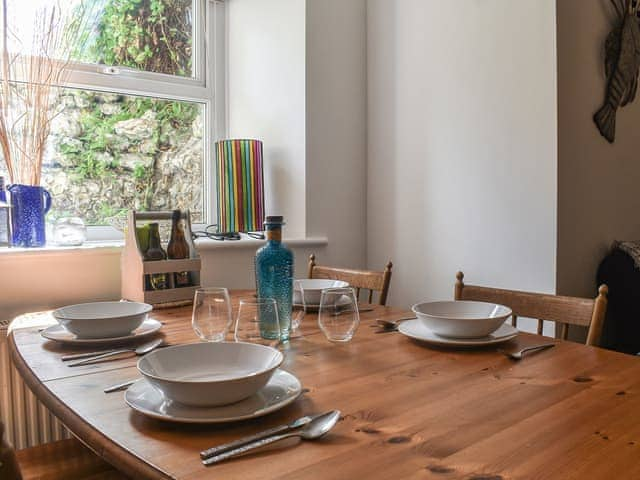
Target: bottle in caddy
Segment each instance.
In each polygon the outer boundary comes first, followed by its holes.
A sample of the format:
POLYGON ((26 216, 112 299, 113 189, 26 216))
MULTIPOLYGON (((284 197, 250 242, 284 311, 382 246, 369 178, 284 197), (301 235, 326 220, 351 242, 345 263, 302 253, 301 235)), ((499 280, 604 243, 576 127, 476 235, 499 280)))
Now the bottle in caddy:
POLYGON ((276 300, 278 318, 266 311, 260 315, 260 327, 262 338, 273 338, 273 322, 279 322, 280 340, 285 342, 289 340, 291 329, 291 321, 293 286, 293 275, 294 261, 292 252, 282 242, 282 227, 284 223, 282 216, 267 216, 264 223, 267 243, 256 252, 255 261, 256 290, 258 298, 272 298, 276 300))
MULTIPOLYGON (((185 237, 184 228, 181 219, 181 210, 174 210, 172 214, 172 227, 170 240, 167 247, 167 255, 169 259, 188 259, 190 255, 190 249, 185 237)), ((191 286, 192 284, 190 272, 187 271, 172 273, 174 288, 179 288, 191 286)))
MULTIPOLYGON (((144 255, 144 261, 153 261, 166 260, 168 256, 162 247, 161 242, 158 223, 149 223, 149 246, 144 255)), ((146 275, 146 290, 160 290, 170 288, 169 277, 167 273, 156 273, 146 275)))

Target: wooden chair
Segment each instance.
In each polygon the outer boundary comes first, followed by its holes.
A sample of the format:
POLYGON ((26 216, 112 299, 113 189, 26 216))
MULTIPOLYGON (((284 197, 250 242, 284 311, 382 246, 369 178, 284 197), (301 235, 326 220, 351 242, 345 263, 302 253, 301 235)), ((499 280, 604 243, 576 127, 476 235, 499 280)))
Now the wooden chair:
POLYGON ((594 299, 525 292, 463 284, 464 275, 462 272, 457 272, 454 296, 455 300, 467 300, 482 301, 500 304, 507 306, 513 310, 512 323, 516 327, 518 316, 538 319, 537 333, 542 335, 543 321, 552 321, 561 326, 560 337, 566 341, 568 334, 568 325, 575 325, 589 328, 585 345, 597 346, 599 343, 607 307, 607 298, 608 288, 605 284, 599 287, 598 296, 594 299))
POLYGON ((308 278, 327 279, 340 280, 348 282, 350 286, 355 288, 357 297, 359 298, 361 289, 369 290, 368 299, 368 303, 373 303, 373 292, 379 292, 378 301, 378 305, 386 305, 391 276, 392 263, 390 260, 383 271, 378 271, 358 270, 315 265, 315 255, 311 254, 309 258, 308 267, 308 278))
POLYGON ((119 472, 92 452, 76 439, 62 440, 24 449, 14 452, 12 448, 3 441, 4 425, 0 421, 0 479, 5 480, 124 480, 128 478, 119 472))

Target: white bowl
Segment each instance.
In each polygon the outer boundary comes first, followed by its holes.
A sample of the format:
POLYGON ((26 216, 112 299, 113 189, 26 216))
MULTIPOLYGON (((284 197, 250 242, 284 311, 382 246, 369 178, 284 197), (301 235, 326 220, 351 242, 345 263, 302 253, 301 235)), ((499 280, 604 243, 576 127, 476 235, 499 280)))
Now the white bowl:
POLYGON ((187 405, 205 407, 226 405, 240 401, 254 394, 267 383, 284 358, 282 353, 273 348, 257 344, 234 342, 210 342, 175 346, 153 351, 139 360, 138 369, 145 378, 168 399, 187 405))
POLYGON ((110 301, 112 302, 98 302, 79 304, 62 307, 54 311, 53 315, 61 326, 79 338, 105 338, 126 336, 141 325, 146 319, 153 307, 146 303, 110 301))
POLYGON ((471 301, 442 301, 438 302, 430 302, 413 305, 412 310, 421 321, 434 333, 440 336, 452 338, 477 338, 486 336, 498 329, 512 313, 511 309, 505 306, 490 303, 471 301))
POLYGON ((328 288, 341 288, 348 287, 349 283, 344 281, 327 279, 299 279, 294 281, 293 303, 298 305, 302 304, 302 296, 301 292, 304 291, 304 299, 306 305, 319 305, 321 297, 322 290, 328 288))

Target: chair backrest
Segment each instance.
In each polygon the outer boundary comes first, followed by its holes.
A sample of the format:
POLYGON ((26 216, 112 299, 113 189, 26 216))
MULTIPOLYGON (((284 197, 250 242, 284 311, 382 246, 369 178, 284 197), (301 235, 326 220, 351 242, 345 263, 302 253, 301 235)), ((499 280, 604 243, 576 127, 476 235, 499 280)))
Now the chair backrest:
POLYGON ((470 285, 465 285, 463 281, 465 275, 461 272, 457 272, 454 296, 455 300, 467 300, 482 301, 500 304, 507 306, 513 310, 512 324, 516 326, 518 317, 538 319, 537 333, 542 335, 543 321, 552 321, 562 326, 560 337, 566 340, 568 335, 568 325, 575 325, 589 328, 585 345, 598 345, 600 340, 607 306, 607 297, 608 289, 606 285, 600 285, 598 296, 594 299, 535 293, 470 285))
POLYGON ((346 281, 356 290, 356 294, 359 298, 361 289, 368 290, 368 303, 373 303, 373 292, 378 292, 378 305, 386 305, 391 276, 392 263, 390 260, 383 271, 378 271, 358 270, 315 265, 315 255, 311 254, 309 258, 308 267, 308 278, 329 279, 346 281))

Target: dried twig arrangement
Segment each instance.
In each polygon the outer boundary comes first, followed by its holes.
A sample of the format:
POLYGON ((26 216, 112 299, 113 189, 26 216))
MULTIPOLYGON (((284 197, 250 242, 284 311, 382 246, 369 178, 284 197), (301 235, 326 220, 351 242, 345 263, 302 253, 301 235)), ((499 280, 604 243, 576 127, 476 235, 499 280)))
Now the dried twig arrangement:
POLYGON ((19 44, 19 39, 9 28, 7 0, 2 0, 2 43, 0 93, 0 148, 5 161, 11 183, 19 183, 29 185, 39 185, 46 144, 50 131, 52 121, 56 115, 55 101, 61 88, 68 77, 71 53, 76 48, 72 42, 78 38, 85 26, 81 9, 74 12, 73 18, 64 16, 59 5, 38 10, 34 24, 34 32, 30 51, 10 51, 9 38, 19 44))

